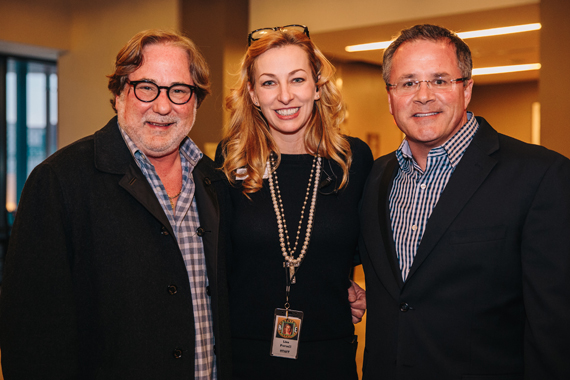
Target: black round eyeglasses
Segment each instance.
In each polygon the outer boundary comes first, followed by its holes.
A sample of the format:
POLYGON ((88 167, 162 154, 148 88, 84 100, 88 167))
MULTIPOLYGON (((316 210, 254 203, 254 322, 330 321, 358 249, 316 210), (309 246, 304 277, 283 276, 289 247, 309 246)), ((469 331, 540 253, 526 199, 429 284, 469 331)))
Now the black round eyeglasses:
POLYGON ((175 84, 171 86, 160 86, 148 80, 134 81, 127 80, 127 84, 134 86, 134 93, 137 99, 143 102, 151 102, 157 99, 162 89, 165 89, 168 97, 171 102, 177 105, 185 104, 190 101, 192 94, 198 89, 194 86, 185 84, 175 84))

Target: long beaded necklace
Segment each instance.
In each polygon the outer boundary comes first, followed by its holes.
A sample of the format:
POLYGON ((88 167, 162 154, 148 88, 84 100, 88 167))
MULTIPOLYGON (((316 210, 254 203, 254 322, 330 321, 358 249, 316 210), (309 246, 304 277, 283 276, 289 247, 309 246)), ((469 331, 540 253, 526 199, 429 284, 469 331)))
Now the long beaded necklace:
POLYGON ((307 252, 311 235, 319 184, 318 180, 321 166, 321 157, 317 155, 313 160, 306 193, 302 208, 294 246, 291 248, 282 199, 279 187, 276 170, 274 170, 275 164, 275 157, 272 152, 270 159, 267 163, 267 169, 270 174, 268 180, 273 205, 277 220, 280 244, 283 257, 284 257, 284 267, 288 267, 291 285, 296 283, 295 274, 295 268, 300 266, 307 252), (310 194, 311 187, 313 187, 313 192, 310 205, 304 242, 298 257, 294 257, 298 244, 307 202, 310 194))

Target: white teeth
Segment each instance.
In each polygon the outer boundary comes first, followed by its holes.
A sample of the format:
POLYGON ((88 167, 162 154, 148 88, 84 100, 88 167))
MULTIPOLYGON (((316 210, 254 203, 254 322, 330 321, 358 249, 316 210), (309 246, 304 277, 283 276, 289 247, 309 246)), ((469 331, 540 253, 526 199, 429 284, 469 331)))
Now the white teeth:
POLYGON ((438 114, 437 112, 431 112, 433 113, 428 113, 422 114, 418 113, 413 116, 419 117, 423 117, 432 116, 438 114))
POLYGON ((295 114, 299 109, 299 107, 295 108, 285 109, 276 110, 276 112, 280 115, 285 116, 289 116, 295 114))

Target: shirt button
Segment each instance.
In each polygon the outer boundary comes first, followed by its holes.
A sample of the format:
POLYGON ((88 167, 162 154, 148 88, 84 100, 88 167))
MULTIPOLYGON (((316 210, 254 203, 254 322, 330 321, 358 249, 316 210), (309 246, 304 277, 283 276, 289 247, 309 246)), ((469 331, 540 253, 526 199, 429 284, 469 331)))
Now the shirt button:
POLYGON ((423 183, 420 187, 422 188, 420 189, 425 189, 427 186, 424 184, 423 183))
POLYGON ((177 287, 174 285, 169 285, 167 288, 169 294, 173 295, 177 293, 177 287))
POLYGON ((173 355, 175 359, 179 359, 182 358, 183 352, 181 349, 176 349, 173 351, 173 355))
POLYGON ((402 312, 406 312, 410 310, 410 308, 408 304, 404 302, 400 304, 400 311, 402 312))
POLYGON ((416 231, 418 229, 417 225, 414 225, 410 228, 414 231, 416 231))

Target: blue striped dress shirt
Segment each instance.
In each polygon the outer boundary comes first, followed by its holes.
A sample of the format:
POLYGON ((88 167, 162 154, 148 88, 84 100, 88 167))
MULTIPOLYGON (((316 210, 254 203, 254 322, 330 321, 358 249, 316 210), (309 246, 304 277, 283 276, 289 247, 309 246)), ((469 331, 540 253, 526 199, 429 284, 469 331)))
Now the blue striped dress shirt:
POLYGON ((425 171, 422 170, 413 157, 407 140, 404 140, 396 152, 399 168, 390 193, 389 201, 391 224, 396 252, 403 280, 406 280, 430 216, 449 180, 476 132, 479 125, 472 113, 468 112, 468 121, 457 133, 441 146, 431 149, 428 154, 425 171))

